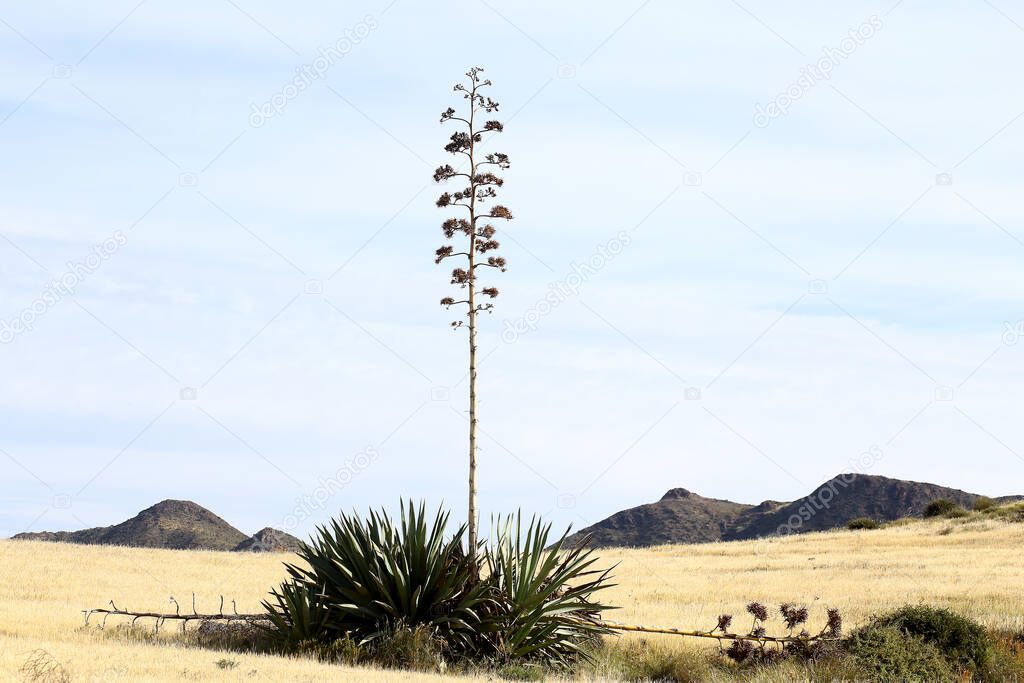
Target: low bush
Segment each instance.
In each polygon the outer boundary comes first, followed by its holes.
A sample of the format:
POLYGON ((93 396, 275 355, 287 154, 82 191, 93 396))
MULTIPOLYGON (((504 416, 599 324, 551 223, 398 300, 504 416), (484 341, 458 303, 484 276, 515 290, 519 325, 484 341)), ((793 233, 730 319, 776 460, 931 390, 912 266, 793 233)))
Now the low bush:
POLYGON ((345 636, 326 644, 311 641, 296 648, 299 652, 310 655, 323 661, 354 666, 370 663, 370 654, 368 650, 362 647, 349 636, 345 636))
POLYGON ((954 669, 984 672, 991 658, 991 647, 989 637, 984 627, 971 619, 944 608, 908 605, 874 619, 871 625, 876 628, 894 628, 907 635, 919 638, 938 649, 954 669))
POLYGON ((1005 682, 1017 682, 1024 681, 1024 632, 1000 632, 992 635, 993 647, 992 658, 988 667, 986 680, 1005 682))
POLYGON ((849 521, 846 526, 848 530, 872 530, 880 528, 880 523, 872 518, 866 517, 861 517, 849 521))
POLYGON ((950 660, 941 646, 891 624, 881 625, 875 621, 855 631, 843 641, 821 643, 810 656, 799 656, 789 651, 781 653, 770 647, 763 650, 768 656, 762 656, 760 645, 751 644, 751 654, 741 662, 732 662, 714 650, 670 639, 625 639, 607 642, 595 648, 592 663, 576 671, 578 680, 663 681, 685 683, 700 681, 818 681, 831 683, 841 681, 888 681, 934 683, 975 681, 981 683, 1024 683, 1024 633, 1006 632, 989 635, 993 654, 984 668, 968 672, 950 660))
POLYGON ((845 650, 859 669, 869 676, 869 680, 910 682, 917 681, 928 683, 955 680, 954 671, 937 647, 918 636, 910 635, 895 626, 872 624, 855 631, 845 642, 845 650))
POLYGON ((373 666, 429 672, 438 672, 446 669, 443 653, 443 644, 430 629, 423 626, 413 628, 402 625, 387 629, 371 641, 360 643, 347 635, 326 643, 319 640, 310 640, 297 643, 281 649, 286 653, 303 655, 325 662, 350 666, 373 666))
POLYGON ((592 662, 584 678, 602 680, 645 681, 666 681, 676 683, 700 683, 710 680, 716 670, 725 669, 729 665, 719 657, 710 657, 710 653, 675 643, 630 638, 602 644, 595 647, 591 657, 592 662))
POLYGON ((1024 522, 1024 503, 1015 503, 1011 505, 999 506, 989 511, 990 514, 999 519, 1011 522, 1024 522))
MULTIPOLYGON (((234 620, 228 621, 212 620, 201 622, 198 628, 189 632, 187 640, 194 644, 204 648, 251 653, 265 653, 275 651, 275 645, 268 636, 267 629, 269 622, 254 622, 246 620, 234 620)), ((132 637, 154 638, 155 634, 153 629, 142 629, 134 627, 132 637)))
POLYGON ((998 503, 991 498, 984 496, 979 496, 974 499, 972 506, 973 510, 983 512, 991 510, 997 507, 998 503))
POLYGON ((926 506, 923 514, 925 518, 941 517, 945 517, 949 518, 966 516, 967 512, 960 505, 948 499, 941 498, 932 501, 926 506))
POLYGON ((27 658, 19 669, 22 679, 31 683, 72 683, 72 676, 56 658, 44 649, 37 649, 27 654, 27 658))
POLYGON ((386 667, 420 671, 443 671, 445 667, 443 654, 444 644, 434 634, 431 628, 422 625, 414 628, 399 625, 384 636, 373 641, 365 648, 362 654, 363 661, 386 667))
POLYGON ((653 639, 625 638, 607 642, 595 649, 590 663, 578 669, 573 680, 663 681, 673 683, 704 683, 710 681, 760 682, 777 681, 818 681, 825 682, 883 680, 868 675, 868 671, 857 666, 853 659, 836 643, 816 648, 814 657, 802 657, 780 652, 772 646, 766 647, 763 655, 759 645, 752 646, 755 652, 742 663, 731 661, 717 650, 689 641, 659 638, 653 639))

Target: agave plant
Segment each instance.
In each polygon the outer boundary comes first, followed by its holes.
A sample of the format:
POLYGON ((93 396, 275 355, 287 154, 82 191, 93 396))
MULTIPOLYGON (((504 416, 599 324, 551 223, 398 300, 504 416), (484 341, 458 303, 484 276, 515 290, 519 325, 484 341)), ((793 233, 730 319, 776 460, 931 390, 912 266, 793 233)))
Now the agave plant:
POLYGON ((609 631, 600 623, 600 613, 608 607, 593 600, 593 594, 608 586, 609 570, 595 570, 596 557, 582 546, 564 548, 567 533, 549 545, 551 526, 534 518, 524 527, 521 514, 499 521, 489 545, 482 543, 474 560, 463 546, 467 528, 463 525, 447 536, 448 513, 439 510, 430 521, 423 505, 404 504, 397 524, 386 512, 371 512, 367 518, 345 514, 318 529, 313 538, 298 553, 303 563, 285 563, 289 577, 264 604, 275 640, 293 646, 305 642, 328 644, 347 637, 359 645, 387 648, 393 634, 410 630, 429 632, 443 648, 445 654, 457 657, 478 656, 504 661, 525 660, 564 667, 584 654, 583 644, 609 631))
POLYGON ((507 660, 536 659, 549 666, 566 666, 576 658, 588 656, 582 645, 610 632, 600 621, 601 612, 611 607, 593 600, 594 594, 613 585, 608 583, 612 568, 601 570, 593 568, 598 559, 584 543, 563 549, 568 531, 549 546, 551 526, 533 517, 524 530, 522 515, 517 515, 498 521, 490 544, 484 553, 488 570, 486 581, 491 585, 491 594, 498 604, 498 610, 490 626, 494 627, 495 645, 499 656, 507 660))
POLYGON ((326 612, 318 638, 328 641, 348 635, 364 645, 391 633, 399 626, 411 627, 426 626, 454 647, 464 651, 473 647, 480 620, 478 611, 486 601, 484 586, 469 582, 472 568, 463 547, 464 525, 445 538, 449 514, 439 510, 430 524, 423 505, 415 506, 410 502, 402 511, 397 525, 386 512, 371 512, 367 519, 343 514, 328 525, 319 527, 311 542, 302 546, 298 553, 307 566, 285 563, 290 578, 276 595, 283 625, 294 628, 296 620, 282 616, 291 613, 290 598, 299 593, 310 601, 316 601, 326 612))

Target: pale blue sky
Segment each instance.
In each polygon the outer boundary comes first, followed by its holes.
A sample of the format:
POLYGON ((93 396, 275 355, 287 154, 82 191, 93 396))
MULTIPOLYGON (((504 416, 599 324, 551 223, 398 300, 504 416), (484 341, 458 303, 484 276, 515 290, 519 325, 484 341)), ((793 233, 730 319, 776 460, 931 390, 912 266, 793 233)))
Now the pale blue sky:
POLYGON ((512 157, 502 198, 518 216, 499 237, 511 269, 494 280, 503 293, 481 332, 481 508, 485 515, 521 507, 578 527, 677 487, 745 502, 798 497, 878 445, 882 454, 866 471, 995 494, 1024 493, 1022 397, 1024 310, 1024 205, 1020 200, 1024 97, 1014 78, 1024 51, 1024 9, 1005 1, 847 3, 812 7, 796 2, 689 3, 394 2, 123 1, 71 7, 53 2, 20 3, 0 10, 0 136, 5 162, 0 169, 0 321, 16 320, 59 277, 107 238, 123 241, 67 295, 39 305, 30 330, 1 334, 0 367, 7 384, 0 400, 0 534, 112 524, 165 497, 194 499, 248 532, 270 524, 302 535, 336 509, 396 503, 400 495, 465 506, 464 340, 435 302, 451 291, 431 252, 442 243, 431 171, 446 159, 438 112, 459 104, 450 87, 471 64, 486 66, 507 127, 493 148, 512 157), (527 317, 556 283, 625 231, 630 243, 512 343, 501 336, 507 322, 527 317), (282 91, 318 53, 348 36, 350 50, 258 127, 250 113, 282 91), (787 114, 758 122, 754 115, 788 90, 794 95, 787 114), (831 61, 829 79, 802 75, 823 58, 831 61), (344 486, 319 484, 347 466, 344 486), (367 447, 378 455, 354 465, 367 447))

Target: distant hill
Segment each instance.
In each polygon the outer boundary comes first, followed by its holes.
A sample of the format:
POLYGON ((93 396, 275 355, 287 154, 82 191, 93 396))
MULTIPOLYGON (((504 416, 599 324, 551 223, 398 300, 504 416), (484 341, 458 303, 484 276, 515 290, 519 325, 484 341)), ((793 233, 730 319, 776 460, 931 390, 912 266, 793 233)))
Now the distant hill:
POLYGON ((177 500, 165 500, 142 511, 133 518, 113 526, 92 528, 76 531, 18 533, 13 539, 36 540, 85 544, 178 549, 194 549, 228 551, 239 550, 287 550, 297 546, 299 540, 283 532, 267 528, 250 537, 207 509, 191 501, 177 500))
POLYGON ((705 498, 680 487, 668 491, 659 501, 621 511, 579 533, 593 533, 593 544, 608 546, 641 546, 723 540, 723 536, 741 514, 752 506, 724 500, 705 498))
POLYGON ((781 527, 786 534, 792 526, 797 531, 820 531, 844 526, 847 522, 860 517, 869 517, 878 521, 890 521, 904 517, 921 516, 928 503, 940 498, 948 499, 969 509, 978 495, 929 483, 923 483, 866 475, 839 475, 818 487, 808 496, 753 517, 744 527, 732 530, 727 540, 756 538, 776 534, 781 527))
MULTIPOLYGON (((685 489, 671 489, 659 501, 621 511, 571 536, 571 542, 592 534, 592 543, 599 546, 646 546, 662 544, 707 542, 750 539, 781 534, 810 532, 837 528, 858 517, 870 517, 878 521, 889 521, 910 516, 920 516, 929 502, 944 497, 969 508, 979 495, 933 484, 907 481, 872 475, 842 474, 826 482, 804 497, 793 502, 763 501, 758 506, 702 497, 685 489)), ((997 500, 1006 502, 1020 497, 1009 496, 997 500)))
POLYGON ((233 550, 240 552, 296 552, 302 543, 299 539, 283 531, 267 527, 238 544, 233 550))

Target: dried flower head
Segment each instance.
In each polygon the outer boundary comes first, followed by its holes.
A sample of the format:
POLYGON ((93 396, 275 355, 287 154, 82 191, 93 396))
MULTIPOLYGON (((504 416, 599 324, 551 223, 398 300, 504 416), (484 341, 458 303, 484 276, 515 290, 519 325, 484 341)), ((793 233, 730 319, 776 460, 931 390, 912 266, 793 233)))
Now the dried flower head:
POLYGON ((510 221, 513 217, 510 210, 506 207, 501 205, 496 205, 491 208, 491 211, 488 217, 505 219, 510 221))
POLYGON ((436 257, 435 259, 435 263, 440 263, 444 259, 452 255, 453 250, 453 246, 447 245, 449 246, 443 246, 437 249, 435 253, 436 257))
POLYGON ((722 633, 726 633, 731 625, 733 619, 732 615, 727 614, 723 614, 718 617, 717 627, 713 630, 721 631, 722 633))
POLYGON ((465 132, 455 132, 450 138, 450 142, 443 149, 451 154, 460 153, 466 153, 469 149, 474 141, 470 134, 465 132))
POLYGON ((788 629, 792 630, 798 626, 806 622, 808 615, 808 611, 806 607, 797 607, 787 603, 783 603, 780 607, 780 612, 785 622, 788 629))
POLYGON ((510 165, 508 155, 501 153, 491 153, 486 155, 484 163, 496 165, 503 170, 508 169, 510 165))
POLYGON ((449 163, 444 165, 440 166, 435 170, 433 178, 435 182, 441 182, 455 176, 458 172, 449 163))
POLYGON ((827 624, 825 632, 829 637, 836 638, 840 637, 842 633, 842 618, 838 608, 827 608, 827 624))
POLYGON ((738 663, 742 663, 748 660, 754 651, 755 647, 751 642, 743 640, 735 640, 729 647, 726 652, 727 656, 738 663))
POLYGON ((768 617, 768 609, 763 604, 756 602, 751 602, 746 606, 746 610, 757 620, 762 621, 766 621, 768 617))
POLYGON ((477 186, 492 185, 499 187, 503 185, 503 179, 492 173, 489 172, 485 173, 479 173, 473 176, 472 180, 477 186))
POLYGON ((446 237, 450 239, 454 236, 455 232, 461 232, 467 235, 471 232, 472 227, 468 220, 451 218, 445 221, 442 225, 442 230, 446 237))

